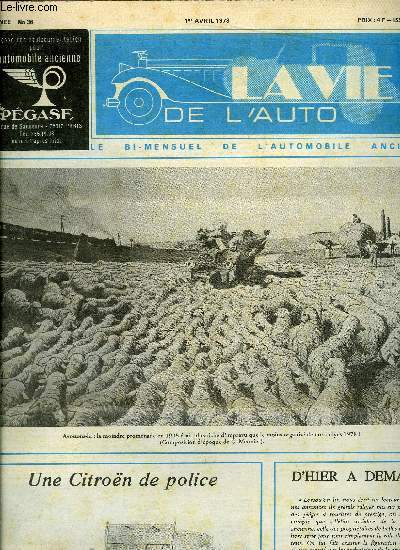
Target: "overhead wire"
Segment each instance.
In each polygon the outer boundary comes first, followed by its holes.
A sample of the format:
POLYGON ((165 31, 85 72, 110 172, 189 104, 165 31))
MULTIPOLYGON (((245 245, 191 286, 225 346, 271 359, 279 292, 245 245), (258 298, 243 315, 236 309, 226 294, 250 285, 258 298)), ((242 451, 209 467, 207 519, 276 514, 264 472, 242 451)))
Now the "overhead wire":
POLYGON ((65 221, 69 219, 63 214, 58 215, 54 214, 54 216, 50 217, 49 215, 43 214, 33 210, 29 210, 24 208, 18 207, 2 202, 1 205, 0 212, 0 216, 2 213, 3 207, 14 210, 15 211, 20 213, 29 214, 33 214, 40 215, 40 218, 46 219, 46 220, 54 222, 56 220, 59 222, 61 216, 63 216, 63 221, 65 221))

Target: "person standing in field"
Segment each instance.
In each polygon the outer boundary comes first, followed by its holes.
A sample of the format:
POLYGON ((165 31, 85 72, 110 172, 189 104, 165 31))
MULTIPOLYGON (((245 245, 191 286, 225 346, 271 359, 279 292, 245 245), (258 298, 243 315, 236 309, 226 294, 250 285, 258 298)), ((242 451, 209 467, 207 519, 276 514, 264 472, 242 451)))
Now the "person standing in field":
POLYGON ((396 255, 396 245, 397 245, 399 241, 399 237, 395 235, 392 235, 389 241, 390 247, 390 253, 392 257, 396 255))
POLYGON ((376 243, 372 243, 369 248, 370 253, 370 257, 371 265, 374 267, 378 267, 378 261, 379 249, 377 244, 376 243))
POLYGON ((327 240, 322 243, 325 248, 325 258, 327 259, 331 259, 332 257, 333 242, 331 240, 327 240))

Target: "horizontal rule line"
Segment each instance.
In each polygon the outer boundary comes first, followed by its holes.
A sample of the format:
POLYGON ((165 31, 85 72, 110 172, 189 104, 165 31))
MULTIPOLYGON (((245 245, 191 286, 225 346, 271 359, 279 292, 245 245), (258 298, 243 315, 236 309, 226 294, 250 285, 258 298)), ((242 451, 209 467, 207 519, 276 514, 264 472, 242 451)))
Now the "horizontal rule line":
MULTIPOLYGON (((279 451, 244 451, 239 451, 135 451, 118 451, 78 452, 74 451, 70 452, 51 451, 43 452, 0 452, 0 456, 51 455, 212 455, 255 454, 260 454, 271 455, 278 454, 285 455, 289 454, 310 455, 318 454, 329 455, 399 455, 400 451, 279 451)), ((393 462, 398 460, 391 459, 387 462, 393 462)))
POLYGON ((174 156, 170 157, 166 156, 148 157, 137 157, 133 156, 127 157, 120 156, 110 157, 99 156, 95 157, 4 157, 2 161, 15 161, 38 160, 45 160, 49 161, 62 160, 68 161, 69 160, 146 160, 191 160, 214 159, 255 159, 259 158, 278 159, 306 159, 311 158, 315 159, 328 158, 368 158, 381 159, 400 158, 400 155, 291 155, 259 155, 237 156, 227 156, 174 156))
POLYGON ((114 29, 92 29, 89 33, 96 35, 111 33, 118 35, 122 34, 126 35, 140 33, 145 35, 150 34, 154 34, 160 32, 163 34, 186 34, 194 31, 195 34, 210 33, 214 34, 239 33, 243 31, 254 33, 266 34, 274 32, 280 34, 289 32, 289 34, 295 32, 315 34, 337 32, 341 34, 351 33, 355 34, 359 33, 362 34, 366 33, 377 34, 384 32, 390 32, 397 35, 400 31, 398 27, 390 28, 375 28, 377 27, 358 29, 347 29, 321 28, 317 29, 307 28, 301 28, 297 29, 291 28, 268 29, 246 28, 247 27, 232 29, 223 28, 217 29, 211 27, 208 29, 200 29, 196 27, 191 28, 189 27, 184 29, 180 28, 172 29, 157 29, 147 30, 140 28, 126 30, 114 29))

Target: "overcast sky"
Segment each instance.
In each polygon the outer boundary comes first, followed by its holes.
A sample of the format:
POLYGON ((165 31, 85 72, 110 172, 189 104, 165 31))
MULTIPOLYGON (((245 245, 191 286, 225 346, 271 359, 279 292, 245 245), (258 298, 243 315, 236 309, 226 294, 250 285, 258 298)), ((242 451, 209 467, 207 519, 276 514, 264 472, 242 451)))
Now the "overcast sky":
POLYGON ((146 168, 142 169, 4 169, 2 188, 2 219, 7 222, 58 230, 60 213, 65 214, 65 230, 72 233, 85 231, 92 235, 115 236, 119 231, 125 243, 129 238, 142 242, 163 241, 192 238, 198 228, 225 221, 233 231, 248 228, 257 231, 267 228, 271 229, 271 237, 290 237, 312 232, 336 230, 356 213, 366 222, 379 229, 381 208, 392 218, 392 230, 400 231, 399 206, 400 202, 399 173, 397 169, 367 168, 308 169, 292 168, 209 168, 146 168))

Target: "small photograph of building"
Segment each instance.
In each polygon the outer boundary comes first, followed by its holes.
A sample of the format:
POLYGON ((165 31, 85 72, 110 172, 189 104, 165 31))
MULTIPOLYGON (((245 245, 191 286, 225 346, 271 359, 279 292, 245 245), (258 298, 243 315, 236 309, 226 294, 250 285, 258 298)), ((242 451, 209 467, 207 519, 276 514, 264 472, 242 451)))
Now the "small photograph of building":
POLYGON ((146 523, 124 524, 113 524, 107 523, 105 530, 105 550, 217 550, 213 543, 212 537, 205 533, 180 530, 176 530, 176 524, 154 524, 146 523))

